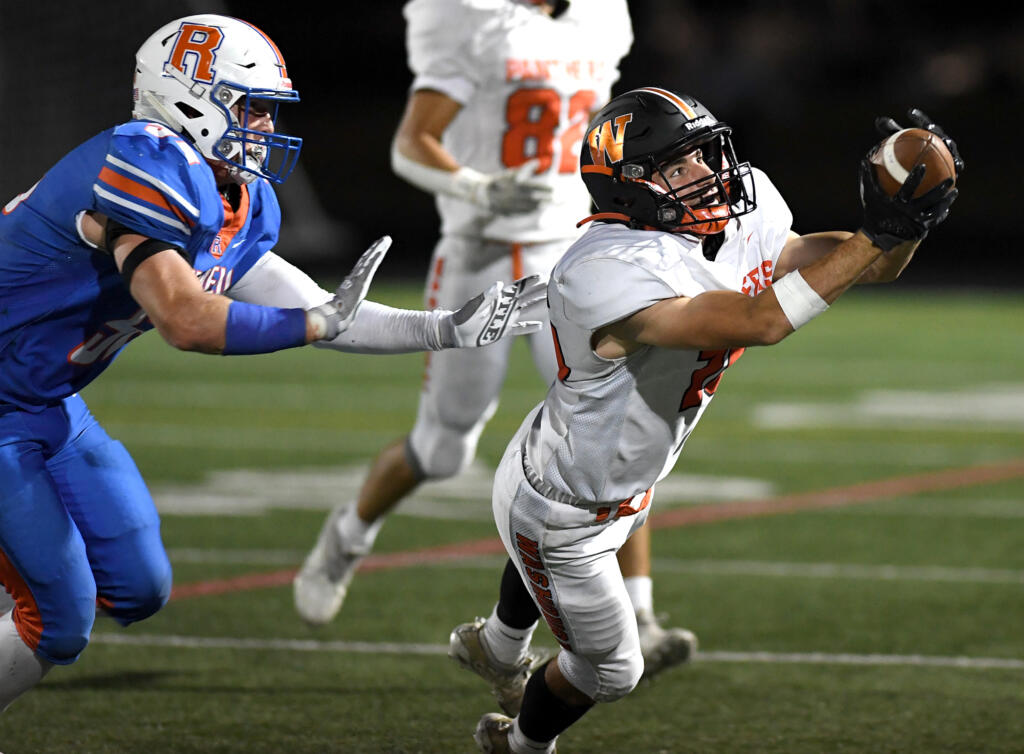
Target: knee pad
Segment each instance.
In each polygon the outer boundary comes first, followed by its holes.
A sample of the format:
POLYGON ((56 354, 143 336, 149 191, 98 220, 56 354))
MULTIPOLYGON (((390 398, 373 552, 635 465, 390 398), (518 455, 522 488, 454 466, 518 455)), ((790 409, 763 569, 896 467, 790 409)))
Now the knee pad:
POLYGON ((407 459, 412 467, 424 478, 435 479, 443 479, 455 476, 463 471, 472 461, 475 455, 479 438, 488 417, 481 418, 477 423, 468 427, 457 427, 444 424, 435 417, 432 421, 419 419, 410 434, 406 447, 407 459))
MULTIPOLYGON (((76 661, 89 642, 95 617, 95 603, 93 599, 79 598, 63 606, 60 612, 45 624, 35 646, 28 642, 38 655, 52 664, 67 665, 76 661)), ((32 620, 23 614, 19 605, 13 612, 14 623, 23 639, 28 635, 22 629, 21 620, 32 620)))
POLYGON ((643 673, 643 659, 638 647, 637 651, 624 654, 613 653, 608 657, 597 662, 591 658, 564 651, 559 654, 557 659, 561 672, 571 684, 596 702, 605 703, 615 701, 625 696, 635 688, 643 673))
POLYGON ((124 626, 146 619, 160 610, 167 602, 171 593, 172 575, 170 564, 165 557, 152 559, 138 568, 119 587, 115 596, 99 595, 97 602, 103 611, 124 626))

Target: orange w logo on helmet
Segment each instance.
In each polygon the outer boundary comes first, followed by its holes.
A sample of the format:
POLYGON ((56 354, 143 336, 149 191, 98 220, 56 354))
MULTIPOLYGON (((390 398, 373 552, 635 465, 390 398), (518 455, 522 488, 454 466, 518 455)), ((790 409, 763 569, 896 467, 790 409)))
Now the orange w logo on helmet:
POLYGON ((632 121, 632 112, 614 118, 614 133, 611 120, 605 121, 590 131, 587 138, 591 153, 591 157, 594 165, 606 166, 606 154, 610 163, 620 162, 623 157, 623 148, 626 125, 632 121))

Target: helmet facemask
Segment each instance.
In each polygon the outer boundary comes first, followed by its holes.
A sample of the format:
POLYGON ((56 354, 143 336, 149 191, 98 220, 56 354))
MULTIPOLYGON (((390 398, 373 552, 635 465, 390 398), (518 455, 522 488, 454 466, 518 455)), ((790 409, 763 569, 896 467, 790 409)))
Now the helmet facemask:
POLYGON ((237 181, 247 183, 260 176, 277 183, 283 182, 297 164, 302 139, 274 132, 280 103, 299 101, 296 91, 283 95, 279 91, 264 89, 253 89, 228 82, 219 82, 210 97, 224 112, 224 116, 230 124, 213 146, 213 150, 219 160, 229 165, 229 172, 237 181), (272 128, 270 133, 250 128, 250 122, 261 118, 267 114, 272 128))
MULTIPOLYGON (((730 219, 748 213, 755 207, 753 182, 750 178, 751 168, 749 163, 736 164, 730 141, 727 148, 733 160, 723 159, 724 142, 728 142, 728 135, 715 135, 707 141, 694 144, 690 143, 667 158, 648 158, 646 169, 651 178, 656 175, 667 185, 673 185, 665 169, 695 150, 700 150, 702 160, 713 172, 667 191, 661 182, 646 180, 646 189, 654 195, 657 222, 660 227, 674 233, 690 233, 699 236, 711 236, 723 232, 730 219)), ((624 177, 629 172, 630 164, 623 167, 624 177)))
POLYGON ((620 180, 636 182, 652 195, 654 207, 654 221, 650 226, 673 232, 683 232, 703 236, 723 232, 730 219, 749 213, 756 205, 750 163, 737 163, 728 135, 714 134, 704 142, 689 142, 660 155, 648 155, 642 160, 635 160, 622 166, 620 180), (686 184, 669 189, 664 188, 672 185, 665 169, 696 149, 702 150, 702 159, 712 172, 686 184), (653 180, 657 175, 664 185, 653 180))

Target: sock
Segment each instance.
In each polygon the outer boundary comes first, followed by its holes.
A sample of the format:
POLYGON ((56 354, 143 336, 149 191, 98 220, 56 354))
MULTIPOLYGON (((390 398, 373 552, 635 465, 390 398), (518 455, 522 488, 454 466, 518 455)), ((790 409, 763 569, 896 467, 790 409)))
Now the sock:
POLYGON ((37 684, 53 665, 39 657, 24 642, 18 633, 13 621, 13 612, 8 612, 0 618, 0 712, 7 708, 17 697, 37 684))
POLYGON ((554 751, 555 739, 548 742, 537 742, 524 735, 519 727, 518 718, 516 718, 509 733, 508 742, 510 751, 516 754, 553 754, 554 751))
POLYGON ((624 579, 625 586, 635 613, 639 613, 644 612, 653 613, 653 584, 651 576, 634 576, 624 579))
POLYGON ((500 584, 499 601, 495 614, 508 626, 516 628, 525 629, 535 625, 540 617, 540 612, 530 592, 524 584, 523 580, 511 559, 506 562, 500 584))
POLYGON ((509 626, 498 617, 498 609, 497 604, 486 621, 482 630, 482 639, 488 651, 497 662, 503 665, 510 666, 516 665, 523 660, 528 650, 532 636, 537 625, 536 621, 527 628, 516 628, 509 626))
POLYGON ((384 522, 383 516, 371 523, 367 523, 360 518, 357 512, 357 504, 352 502, 339 517, 336 524, 339 535, 348 550, 358 553, 369 552, 372 548, 378 533, 384 522))
POLYGON ((546 664, 532 674, 527 683, 519 716, 515 720, 509 739, 511 749, 529 751, 550 752, 558 735, 572 725, 592 707, 593 703, 581 706, 570 705, 555 695, 548 686, 545 679, 546 664))

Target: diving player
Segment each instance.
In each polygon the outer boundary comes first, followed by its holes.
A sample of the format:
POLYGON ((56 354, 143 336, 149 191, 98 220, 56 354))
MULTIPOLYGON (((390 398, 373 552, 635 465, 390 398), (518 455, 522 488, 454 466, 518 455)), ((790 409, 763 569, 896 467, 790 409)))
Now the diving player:
MULTIPOLYGON (((543 616, 562 651, 523 682, 515 712, 485 714, 474 735, 481 751, 522 754, 554 751, 556 737, 598 702, 612 702, 630 693, 642 675, 644 662, 630 602, 613 555, 648 516, 656 483, 670 472, 728 369, 748 347, 775 344, 823 312, 852 284, 893 281, 910 261, 920 241, 946 217, 958 191, 948 179, 916 199, 911 198, 924 175, 923 166, 913 169, 894 198, 880 191, 867 158, 860 165, 863 224, 858 232, 793 233, 791 210, 765 174, 736 158, 728 127, 692 97, 649 86, 616 96, 592 121, 580 157, 580 171, 598 210, 585 233, 555 266, 548 287, 549 313, 560 371, 545 400, 529 413, 507 448, 494 479, 493 508, 497 528, 510 557, 501 580, 499 607, 486 621, 461 624, 450 635, 450 656, 487 679, 501 702, 513 696, 512 672, 528 654, 532 629, 543 616)), ((910 111, 913 124, 934 131, 949 147, 959 172, 963 165, 953 141, 919 111, 910 111)), ((881 124, 888 134, 900 128, 889 118, 881 124)))

